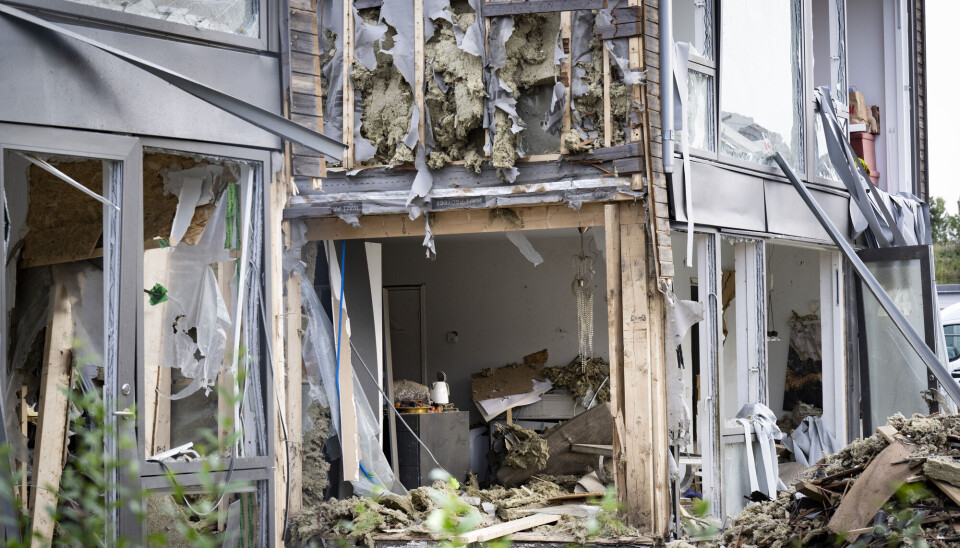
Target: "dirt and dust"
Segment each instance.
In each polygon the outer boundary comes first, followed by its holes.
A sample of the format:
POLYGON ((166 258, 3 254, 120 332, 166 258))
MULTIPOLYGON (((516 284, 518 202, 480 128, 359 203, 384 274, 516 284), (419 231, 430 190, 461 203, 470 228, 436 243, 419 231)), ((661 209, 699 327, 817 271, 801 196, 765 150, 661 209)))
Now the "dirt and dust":
MULTIPOLYGON (((483 158, 483 132, 484 100, 487 96, 484 88, 481 59, 464 51, 457 46, 454 25, 442 19, 437 19, 435 35, 424 45, 426 62, 443 82, 445 91, 434 78, 427 78, 426 106, 429 110, 434 140, 434 148, 427 160, 429 167, 436 169, 455 161, 464 160, 467 168, 479 173, 483 158)), ((474 24, 476 16, 467 2, 452 2, 453 20, 463 30, 474 24)))
MULTIPOLYGON (((414 101, 411 85, 406 82, 394 64, 392 56, 382 52, 393 48, 396 30, 389 26, 384 39, 375 41, 373 46, 376 53, 377 67, 372 71, 359 61, 353 61, 352 80, 358 99, 362 99, 363 108, 361 133, 376 149, 375 157, 366 163, 372 165, 413 164, 414 152, 402 142, 409 130, 414 101)), ((376 23, 379 19, 379 8, 359 10, 361 18, 370 23, 376 23)))

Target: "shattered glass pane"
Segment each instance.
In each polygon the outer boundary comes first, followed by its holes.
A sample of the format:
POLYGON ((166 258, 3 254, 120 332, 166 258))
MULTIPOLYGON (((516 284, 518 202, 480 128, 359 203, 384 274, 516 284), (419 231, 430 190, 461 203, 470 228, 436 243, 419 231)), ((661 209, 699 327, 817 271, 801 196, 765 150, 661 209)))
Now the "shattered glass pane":
POLYGON ((816 168, 816 176, 834 181, 840 181, 839 176, 830 159, 828 154, 825 134, 821 119, 819 115, 814 116, 816 136, 815 145, 815 152, 817 165, 816 168))
MULTIPOLYGON (((143 524, 147 538, 152 539, 148 546, 188 546, 197 544, 197 537, 213 542, 215 546, 269 546, 267 538, 269 529, 265 520, 271 514, 269 506, 264 503, 267 485, 265 481, 251 482, 231 478, 229 483, 215 482, 217 492, 196 493, 196 488, 184 487, 185 495, 153 491, 145 495, 146 511, 143 524), (221 495, 220 489, 226 492, 220 506, 210 507, 221 495)), ((219 475, 211 478, 221 479, 219 475)))
POLYGON ((715 135, 715 118, 716 110, 714 77, 694 70, 688 70, 688 94, 686 106, 687 110, 684 131, 689 131, 690 147, 694 149, 706 150, 712 152, 716 150, 715 135))
POLYGON ((191 26, 200 29, 210 30, 251 37, 260 37, 259 18, 259 0, 73 0, 66 1, 99 7, 191 26))
POLYGON ((673 29, 675 41, 680 42, 687 42, 691 44, 691 52, 710 60, 714 60, 713 33, 713 22, 714 0, 674 0, 673 5, 673 29))
POLYGON ((834 0, 836 9, 836 19, 837 23, 836 34, 836 51, 832 54, 836 56, 836 63, 833 64, 835 70, 834 79, 834 96, 842 105, 847 105, 849 98, 847 91, 847 65, 846 38, 846 0, 834 0))
POLYGON ((775 165, 770 155, 780 151, 791 165, 804 173, 803 150, 803 127, 800 0, 727 0, 722 5, 720 96, 720 151, 726 156, 760 164, 775 165))
MULTIPOLYGON (((903 336, 872 294, 865 290, 863 294, 864 323, 863 330, 866 337, 867 361, 869 365, 869 377, 870 409, 864 409, 864 413, 869 413, 872 426, 885 425, 888 418, 898 412, 908 417, 915 413, 929 414, 929 407, 921 394, 928 389, 927 367, 903 336)), ((903 314, 918 333, 925 333, 925 322, 922 289, 926 283, 921 274, 920 259, 868 262, 867 266, 903 314)))

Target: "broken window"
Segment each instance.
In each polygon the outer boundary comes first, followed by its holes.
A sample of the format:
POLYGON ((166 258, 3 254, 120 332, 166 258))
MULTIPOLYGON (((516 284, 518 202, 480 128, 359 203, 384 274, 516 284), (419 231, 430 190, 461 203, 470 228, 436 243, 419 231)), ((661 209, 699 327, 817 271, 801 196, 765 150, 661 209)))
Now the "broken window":
POLYGON ((801 2, 797 0, 731 0, 721 3, 720 150, 722 156, 759 164, 773 165, 772 153, 781 152, 790 164, 804 172, 803 121, 801 51, 801 2))
POLYGON ((259 279, 262 247, 254 238, 262 238, 262 224, 258 223, 258 165, 215 157, 187 155, 151 149, 144 155, 144 325, 146 458, 193 443, 204 443, 206 432, 216 437, 220 446, 214 454, 249 457, 266 454, 261 385, 264 356, 259 347, 261 292, 259 279), (240 432, 243 442, 235 448, 227 441, 233 433, 240 432))
POLYGON ((697 151, 693 153, 715 158, 717 135, 717 104, 715 40, 715 4, 713 0, 677 0, 673 5, 673 29, 675 43, 690 43, 687 84, 686 113, 682 129, 677 130, 677 140, 682 143, 685 138, 690 149, 697 151))
MULTIPOLYGON (((715 78, 711 75, 691 69, 688 72, 688 93, 686 107, 686 118, 684 131, 688 131, 689 146, 693 148, 712 152, 716 151, 715 131, 716 123, 715 78)), ((683 138, 682 131, 679 138, 683 138)))
POLYGON ((707 60, 715 60, 713 39, 714 31, 714 0, 677 0, 672 3, 673 13, 673 25, 674 41, 679 42, 686 42, 691 44, 691 54, 707 60))
POLYGON ((198 29, 210 30, 250 37, 260 37, 259 12, 260 0, 65 0, 71 2, 99 7, 122 12, 194 27, 198 29))

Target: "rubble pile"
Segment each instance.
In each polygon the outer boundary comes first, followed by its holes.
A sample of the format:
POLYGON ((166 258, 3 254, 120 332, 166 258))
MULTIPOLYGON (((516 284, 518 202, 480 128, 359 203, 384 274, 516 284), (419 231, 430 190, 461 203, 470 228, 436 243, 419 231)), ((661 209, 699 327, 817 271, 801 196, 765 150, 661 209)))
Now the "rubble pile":
POLYGON ((713 546, 824 546, 845 545, 868 546, 877 545, 944 546, 960 544, 960 415, 915 416, 909 419, 898 414, 869 438, 855 441, 834 455, 826 457, 803 473, 790 490, 780 493, 776 499, 750 505, 718 536, 705 539, 703 521, 695 518, 686 518, 687 530, 698 532, 682 542, 713 546))

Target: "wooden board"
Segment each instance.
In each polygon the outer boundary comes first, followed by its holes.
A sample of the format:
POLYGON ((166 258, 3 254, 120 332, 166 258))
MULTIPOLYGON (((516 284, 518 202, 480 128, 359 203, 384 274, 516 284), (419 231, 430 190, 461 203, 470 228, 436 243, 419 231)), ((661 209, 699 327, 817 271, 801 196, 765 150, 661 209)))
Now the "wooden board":
POLYGON ((613 445, 591 444, 576 443, 571 445, 571 450, 576 453, 588 454, 609 457, 613 457, 613 445))
POLYGON ((506 366, 495 369, 490 376, 485 376, 481 373, 471 374, 472 401, 477 402, 493 398, 504 397, 528 393, 534 390, 533 380, 544 381, 546 380, 541 366, 535 366, 522 364, 516 367, 506 366))
MULTIPOLYGON (((584 203, 579 211, 575 211, 564 205, 536 206, 512 209, 521 221, 520 227, 500 217, 491 218, 490 210, 455 210, 430 213, 431 230, 434 235, 498 232, 513 230, 532 230, 602 226, 604 222, 603 203, 584 203)), ((412 222, 406 214, 390 215, 366 215, 359 219, 360 227, 353 227, 336 217, 329 217, 307 220, 307 238, 311 241, 378 238, 404 236, 425 236, 425 224, 421 218, 412 222)))
POLYGON ((544 470, 521 469, 503 466, 498 471, 497 478, 503 484, 509 486, 520 484, 536 474, 553 475, 582 474, 587 467, 596 467, 597 459, 595 455, 575 453, 571 450, 573 443, 609 445, 613 438, 613 420, 610 403, 603 403, 579 415, 555 428, 546 438, 549 456, 547 466, 544 470))
POLYGON ((51 307, 47 325, 45 346, 38 407, 38 425, 34 453, 31 502, 32 546, 49 545, 47 539, 52 539, 55 525, 51 512, 56 507, 59 488, 64 465, 64 448, 67 440, 68 418, 67 412, 68 398, 66 390, 71 386, 72 364, 73 321, 71 304, 65 287, 54 269, 50 300, 51 307))
POLYGON ((521 0, 521 1, 485 3, 483 9, 483 16, 490 17, 534 13, 540 13, 579 10, 591 10, 603 8, 604 0, 521 0))
MULTIPOLYGON (((828 530, 838 534, 863 528, 872 522, 877 512, 909 477, 913 475, 909 461, 904 461, 911 453, 911 449, 902 443, 895 441, 884 449, 863 472, 844 497, 828 523, 828 530)), ((854 543, 857 535, 850 532, 845 540, 854 543)))
POLYGON ((535 514, 530 516, 480 529, 461 535, 459 540, 464 543, 469 544, 481 542, 485 542, 503 537, 513 533, 556 522, 560 519, 560 515, 535 514))
MULTIPOLYGON (((145 452, 150 456, 170 449, 170 399, 159 395, 169 396, 172 380, 170 368, 161 366, 165 336, 168 331, 163 328, 166 306, 162 303, 155 306, 150 305, 149 296, 144 294, 143 316, 144 328, 144 369, 145 383, 144 396, 145 452)), ((168 288, 170 249, 144 250, 143 280, 145 289, 150 289, 157 283, 168 288)))

